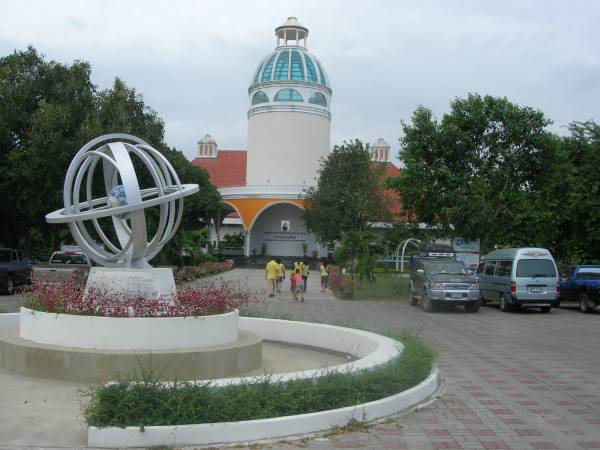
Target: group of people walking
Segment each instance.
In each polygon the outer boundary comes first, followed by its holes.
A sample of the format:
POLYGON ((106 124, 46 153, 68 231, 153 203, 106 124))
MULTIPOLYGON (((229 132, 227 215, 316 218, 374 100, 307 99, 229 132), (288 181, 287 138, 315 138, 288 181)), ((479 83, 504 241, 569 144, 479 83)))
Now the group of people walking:
MULTIPOLYGON (((304 302, 304 295, 307 291, 307 284, 310 271, 310 265, 308 261, 304 260, 300 260, 294 262, 290 275, 290 286, 292 295, 294 301, 300 300, 300 302, 304 302)), ((286 277, 286 271, 285 266, 279 258, 269 260, 266 266, 265 278, 268 282, 269 298, 274 297, 276 293, 281 293, 281 289, 283 281, 286 277)), ((319 272, 321 280, 321 293, 325 293, 328 286, 328 277, 329 273, 327 267, 327 262, 319 262, 319 272)))

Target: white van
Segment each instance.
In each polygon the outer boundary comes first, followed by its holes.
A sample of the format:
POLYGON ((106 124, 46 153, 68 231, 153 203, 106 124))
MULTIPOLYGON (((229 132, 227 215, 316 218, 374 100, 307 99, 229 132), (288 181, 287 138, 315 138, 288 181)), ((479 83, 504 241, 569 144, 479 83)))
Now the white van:
POLYGON ((542 312, 549 312, 552 306, 557 306, 559 299, 559 278, 556 264, 551 254, 547 249, 539 248, 513 248, 495 250, 485 255, 480 263, 477 273, 481 293, 482 305, 488 302, 499 302, 501 311, 506 312, 519 307, 539 307, 542 312))

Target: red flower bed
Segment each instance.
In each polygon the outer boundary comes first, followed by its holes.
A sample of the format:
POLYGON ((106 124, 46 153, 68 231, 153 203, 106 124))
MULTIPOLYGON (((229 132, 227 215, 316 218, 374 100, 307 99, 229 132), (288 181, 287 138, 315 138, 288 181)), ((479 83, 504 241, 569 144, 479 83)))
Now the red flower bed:
POLYGON ((256 300, 254 294, 236 287, 232 282, 217 280, 204 281, 192 287, 183 287, 178 289, 175 300, 159 298, 150 299, 139 295, 117 294, 111 293, 98 289, 90 289, 84 297, 84 286, 80 281, 73 279, 65 281, 51 281, 33 280, 31 292, 31 299, 26 306, 32 309, 48 312, 113 317, 168 317, 199 316, 226 313, 247 305, 256 300))

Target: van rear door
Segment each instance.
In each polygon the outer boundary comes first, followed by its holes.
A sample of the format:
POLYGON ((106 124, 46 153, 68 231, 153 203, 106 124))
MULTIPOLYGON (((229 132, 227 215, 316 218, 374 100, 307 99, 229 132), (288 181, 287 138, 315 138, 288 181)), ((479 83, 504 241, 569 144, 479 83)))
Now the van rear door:
POLYGON ((518 300, 543 300, 554 301, 556 298, 556 291, 557 275, 554 262, 550 259, 525 257, 517 260, 515 278, 517 290, 516 294, 518 300))

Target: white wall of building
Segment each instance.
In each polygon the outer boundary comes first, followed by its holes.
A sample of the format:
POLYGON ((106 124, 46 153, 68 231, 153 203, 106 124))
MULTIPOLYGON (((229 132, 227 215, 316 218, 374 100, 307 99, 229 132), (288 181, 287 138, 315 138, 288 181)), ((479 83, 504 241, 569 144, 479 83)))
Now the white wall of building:
POLYGON ((247 185, 314 185, 320 163, 320 159, 328 154, 330 143, 330 120, 326 117, 312 113, 280 111, 269 111, 251 115, 248 122, 248 148, 247 185))
POLYGON ((251 231, 251 236, 250 249, 255 249, 258 254, 260 254, 263 242, 267 244, 267 254, 277 256, 304 256, 302 245, 304 242, 307 246, 307 251, 306 256, 312 256, 313 250, 318 250, 321 257, 326 255, 326 250, 319 245, 316 241, 316 236, 307 232, 302 215, 302 210, 298 207, 291 204, 283 203, 274 205, 268 208, 259 215, 254 224, 251 231), (289 231, 283 231, 282 229, 282 221, 289 221, 289 231))

